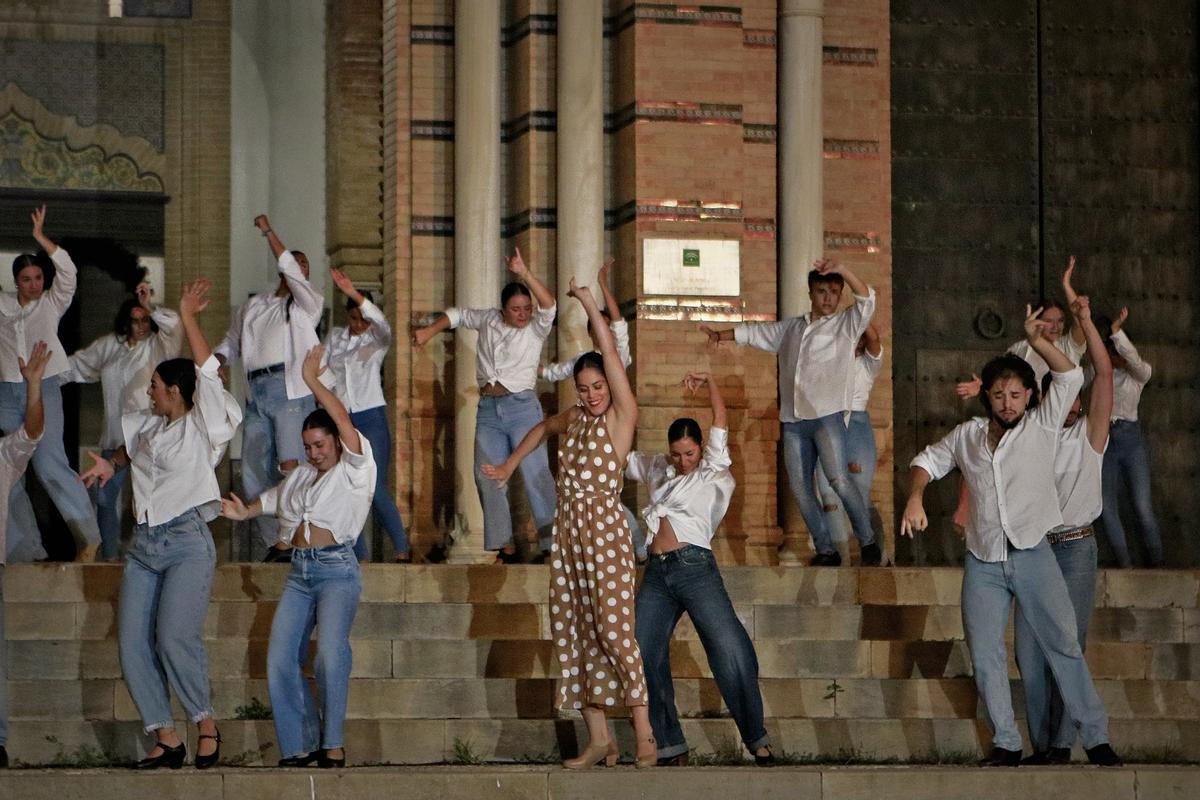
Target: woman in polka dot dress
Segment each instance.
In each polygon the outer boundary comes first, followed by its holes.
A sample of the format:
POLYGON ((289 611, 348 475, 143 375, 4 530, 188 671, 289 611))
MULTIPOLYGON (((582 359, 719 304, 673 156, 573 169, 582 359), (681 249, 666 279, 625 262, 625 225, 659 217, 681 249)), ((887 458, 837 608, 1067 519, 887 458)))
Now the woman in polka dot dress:
POLYGON ((606 708, 630 707, 637 740, 637 767, 655 766, 657 752, 649 719, 642 661, 634 633, 634 557, 630 532, 619 501, 624 469, 636 428, 638 407, 608 325, 589 290, 572 282, 570 295, 579 300, 586 311, 601 353, 583 353, 573 368, 580 403, 533 428, 506 463, 483 466, 483 472, 503 485, 526 454, 535 451, 549 434, 560 436, 558 498, 553 539, 550 596, 554 662, 559 670, 558 709, 579 708, 587 725, 590 742, 577 758, 564 761, 564 767, 575 769, 616 763, 618 752, 607 726, 606 708))

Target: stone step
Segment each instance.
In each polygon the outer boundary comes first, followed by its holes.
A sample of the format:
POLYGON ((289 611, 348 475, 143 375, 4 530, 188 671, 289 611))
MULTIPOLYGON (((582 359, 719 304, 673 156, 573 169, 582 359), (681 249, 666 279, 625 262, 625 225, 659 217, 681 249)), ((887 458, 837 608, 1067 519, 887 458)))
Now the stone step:
MULTIPOLYGON (((773 604, 735 604, 735 610, 753 640, 788 639, 840 641, 953 641, 964 639, 960 607, 952 605, 861 605, 805 606, 773 604)), ((420 640, 536 640, 549 638, 549 607, 543 603, 407 603, 364 600, 357 610, 353 635, 357 639, 420 640)), ((51 602, 5 600, 6 629, 9 640, 104 640, 116 637, 117 611, 116 602, 51 602)), ((1095 609, 1089 631, 1089 641, 1172 643, 1200 643, 1200 609, 1170 608, 1103 607, 1095 609)), ((273 600, 212 602, 207 612, 205 635, 209 638, 267 639, 276 604, 273 600)), ((689 619, 684 616, 675 635, 679 638, 696 638, 689 619)))
MULTIPOLYGON (((761 639, 755 645, 762 678, 953 678, 973 675, 965 642, 761 639)), ((555 676, 550 670, 551 644, 548 640, 397 640, 352 638, 355 678, 542 678, 555 676)), ((50 681, 122 678, 115 640, 52 640, 24 639, 9 642, 9 679, 50 681)), ((1092 641, 1086 654, 1094 678, 1132 680, 1200 680, 1200 644, 1092 641)), ((212 679, 266 678, 267 640, 224 637, 208 639, 209 674, 212 679)), ((697 638, 678 638, 671 645, 672 674, 681 678, 711 678, 706 654, 697 638)), ((1009 647, 1010 676, 1018 677, 1013 654, 1009 647)))
MULTIPOLYGON (((949 567, 836 568, 775 567, 729 565, 721 569, 730 598, 737 604, 821 606, 836 605, 955 606, 959 603, 962 569, 949 567)), ((363 564, 363 600, 416 603, 545 604, 550 571, 547 566, 495 566, 363 564)), ((107 564, 17 564, 8 566, 5 593, 9 602, 116 602, 123 567, 107 564)), ((1097 578, 1096 606, 1117 608, 1197 608, 1200 604, 1200 570, 1101 570, 1097 578)), ((216 569, 212 596, 215 601, 252 601, 277 599, 289 567, 275 564, 225 564, 216 569)))
MULTIPOLYGON (((970 678, 914 679, 764 679, 760 681, 766 715, 787 718, 902 719, 974 719, 980 715, 974 683, 970 678)), ((347 717, 361 719, 544 718, 553 716, 554 681, 549 679, 447 679, 351 678, 347 717)), ((10 719, 47 720, 134 720, 139 718, 123 681, 114 678, 77 681, 10 681, 10 719)), ((1111 717, 1119 719, 1200 719, 1200 681, 1098 680, 1095 685, 1111 717)), ((682 717, 723 716, 725 707, 713 679, 682 678, 675 681, 676 702, 682 717)), ((235 717, 237 708, 251 703, 254 697, 268 704, 267 684, 264 679, 212 680, 213 704, 218 717, 235 717)), ((1013 683, 1016 707, 1021 707, 1020 681, 1013 683)))
MULTIPOLYGON (((587 732, 576 714, 574 719, 509 720, 346 720, 345 733, 348 764, 428 764, 451 761, 467 751, 484 761, 554 761, 576 753, 587 732)), ((991 744, 986 724, 976 720, 805 720, 768 718, 765 725, 778 753, 865 760, 929 759, 934 754, 974 759, 991 744)), ((31 766, 59 762, 90 752, 120 763, 142 758, 154 739, 142 733, 140 723, 128 721, 52 722, 14 720, 9 728, 9 758, 31 766)), ((1110 731, 1114 747, 1123 755, 1156 754, 1177 760, 1200 761, 1200 720, 1112 720, 1110 731)), ((223 739, 223 764, 245 766, 274 765, 279 756, 273 722, 224 719, 218 723, 223 739)), ((740 751, 737 728, 730 719, 683 719, 681 723, 689 746, 699 754, 727 753, 740 751)), ((626 760, 636 749, 629 723, 615 720, 610 727, 626 760)), ((195 753, 195 728, 180 721, 178 730, 186 732, 189 753, 195 753)), ((0 777, 0 796, 26 799, 26 794, 5 794, 0 777)), ((1077 747, 1076 760, 1084 758, 1077 747)))

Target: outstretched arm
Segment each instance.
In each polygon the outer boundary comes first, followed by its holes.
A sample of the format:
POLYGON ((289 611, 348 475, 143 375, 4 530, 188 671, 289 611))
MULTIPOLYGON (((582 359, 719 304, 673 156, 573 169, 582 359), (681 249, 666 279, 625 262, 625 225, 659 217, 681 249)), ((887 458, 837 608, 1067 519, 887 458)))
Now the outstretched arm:
POLYGON ((303 363, 302 373, 305 383, 313 394, 317 402, 327 411, 337 427, 338 433, 346 449, 355 454, 362 454, 362 448, 358 432, 354 426, 345 407, 337 397, 320 379, 320 374, 326 369, 322 365, 324 345, 317 345, 308 352, 303 363))
POLYGON ((506 461, 499 465, 483 464, 480 468, 487 478, 496 481, 498 488, 503 488, 522 460, 539 447, 548 436, 565 433, 573 416, 579 412, 574 406, 564 411, 545 419, 529 431, 506 461))
POLYGON ((180 316, 195 365, 203 365, 213 353, 199 324, 198 315, 211 303, 207 293, 213 285, 212 281, 200 277, 190 285, 184 284, 180 300, 180 316))
POLYGON ((451 323, 450 317, 444 313, 439 315, 435 321, 429 325, 424 327, 414 328, 412 335, 412 342, 414 346, 418 348, 422 347, 437 334, 450 329, 451 323))
POLYGON ((554 297, 546 287, 526 265, 518 248, 514 248, 514 255, 506 259, 507 266, 518 278, 527 285, 537 301, 540 309, 546 310, 554 308, 556 304, 554 297))
POLYGON ((248 505, 237 495, 231 492, 227 498, 222 498, 220 516, 229 519, 237 521, 252 519, 261 515, 264 510, 260 498, 248 505))
POLYGON ((1085 296, 1076 296, 1070 305, 1076 326, 1085 336, 1088 354, 1091 360, 1094 376, 1089 404, 1088 429, 1089 441, 1095 452, 1103 454, 1108 439, 1113 398, 1113 367, 1105 344, 1091 317, 1089 299, 1085 296))

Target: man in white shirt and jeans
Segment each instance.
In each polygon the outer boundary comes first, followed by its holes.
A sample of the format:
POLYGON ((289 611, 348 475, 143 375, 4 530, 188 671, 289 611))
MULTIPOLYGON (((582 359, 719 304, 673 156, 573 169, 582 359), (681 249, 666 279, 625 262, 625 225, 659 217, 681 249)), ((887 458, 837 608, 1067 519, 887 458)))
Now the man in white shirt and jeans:
POLYGON ((1041 309, 1026 316, 1026 339, 1051 368, 1052 384, 1040 403, 1033 368, 1020 358, 1009 354, 992 360, 983 369, 981 400, 988 414, 961 424, 913 458, 910 471, 910 491, 901 526, 902 535, 912 536, 928 526, 922 495, 928 483, 958 468, 969 486, 973 501, 966 531, 967 549, 961 599, 962 617, 977 684, 993 730, 993 750, 985 766, 1019 766, 1023 744, 1015 722, 1004 637, 1014 597, 1055 676, 1068 714, 1075 720, 1090 762, 1109 766, 1121 763, 1108 743, 1108 718, 1093 682, 1078 641, 1074 611, 1066 584, 1044 533, 1063 524, 1054 478, 1054 460, 1060 429, 1083 383, 1082 370, 1040 334, 1046 323, 1038 319, 1041 309))
MULTIPOLYGON (((288 251, 274 233, 266 215, 259 215, 253 222, 268 240, 272 254, 278 261, 280 280, 274 292, 254 295, 239 308, 224 339, 213 352, 222 365, 241 357, 248 384, 242 450, 242 482, 245 502, 249 503, 278 482, 304 458, 301 430, 304 419, 316 406, 302 376, 302 365, 307 352, 320 343, 316 332, 325 300, 310 282, 308 257, 298 251, 288 251)), ((263 516, 253 520, 249 559, 290 560, 290 549, 278 543, 277 525, 273 516, 263 516)))
POLYGON ((877 295, 847 267, 830 260, 817 261, 808 278, 812 312, 777 322, 743 324, 721 331, 701 326, 712 344, 732 339, 741 344, 778 354, 778 373, 783 446, 790 488, 812 537, 816 554, 810 563, 815 566, 838 566, 842 562, 814 487, 814 472, 819 461, 842 504, 860 543, 862 565, 879 565, 882 554, 871 523, 868 501, 851 478, 847 453, 847 418, 851 405, 854 385, 853 372, 856 344, 873 316, 877 295), (848 283, 854 295, 854 305, 838 312, 844 285, 848 283))

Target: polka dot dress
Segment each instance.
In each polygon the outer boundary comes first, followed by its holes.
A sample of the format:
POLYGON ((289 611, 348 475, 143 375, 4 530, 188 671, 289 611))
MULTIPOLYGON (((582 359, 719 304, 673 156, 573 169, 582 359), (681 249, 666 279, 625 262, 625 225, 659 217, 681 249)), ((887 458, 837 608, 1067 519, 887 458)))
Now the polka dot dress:
POLYGON ((558 501, 551 555, 550 614, 554 661, 559 673, 558 709, 579 709, 587 705, 607 707, 645 705, 647 700, 642 660, 634 634, 635 568, 631 535, 619 502, 624 466, 613 446, 604 416, 595 417, 583 412, 560 439, 559 456, 558 501))

